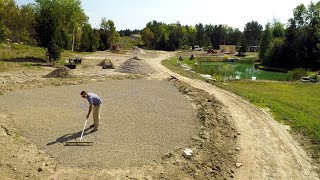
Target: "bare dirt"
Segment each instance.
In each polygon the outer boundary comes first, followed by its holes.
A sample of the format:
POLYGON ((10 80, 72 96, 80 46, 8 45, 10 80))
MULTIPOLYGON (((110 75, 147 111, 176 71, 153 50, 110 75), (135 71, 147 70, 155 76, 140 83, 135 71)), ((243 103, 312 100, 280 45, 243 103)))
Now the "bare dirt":
POLYGON ((212 95, 226 107, 226 112, 231 116, 236 128, 239 133, 238 140, 238 145, 240 149, 240 153, 237 160, 242 166, 240 170, 236 172, 236 179, 319 179, 317 172, 319 167, 313 165, 312 160, 305 151, 292 136, 289 131, 289 127, 282 125, 275 121, 271 114, 267 111, 254 106, 240 97, 231 93, 225 91, 212 85, 199 80, 186 78, 170 71, 162 66, 160 61, 153 61, 152 66, 159 71, 160 73, 154 75, 156 79, 164 78, 168 73, 175 76, 180 80, 191 85, 196 88, 202 89, 212 95))
POLYGON ((60 67, 56 69, 50 73, 44 76, 46 78, 71 78, 72 76, 71 70, 69 68, 65 67, 60 67))
MULTIPOLYGON (((64 79, 47 79, 41 78, 53 70, 49 68, 44 68, 36 71, 28 69, 23 69, 17 72, 0 73, 0 94, 4 94, 1 98, 0 127, 0 169, 1 179, 154 179, 320 179, 315 172, 317 168, 312 165, 312 161, 304 150, 289 132, 288 128, 276 122, 267 111, 258 108, 237 96, 201 81, 183 77, 168 70, 161 65, 161 60, 168 58, 175 54, 157 51, 142 51, 137 52, 128 52, 121 54, 114 54, 107 52, 99 52, 82 57, 84 63, 71 72, 76 78, 64 79), (111 124, 104 124, 106 129, 103 135, 95 134, 89 134, 84 137, 98 142, 95 150, 102 154, 113 154, 107 151, 110 143, 105 135, 115 135, 123 146, 129 144, 133 146, 153 142, 151 146, 147 145, 141 147, 150 148, 158 152, 147 158, 136 164, 125 163, 120 167, 112 166, 108 167, 108 161, 114 165, 110 157, 98 157, 104 162, 96 167, 90 159, 90 153, 97 154, 86 147, 81 149, 86 155, 76 153, 75 148, 68 151, 62 146, 59 138, 68 133, 77 133, 82 127, 83 119, 75 111, 80 109, 74 104, 67 108, 72 102, 67 99, 78 95, 71 92, 91 86, 101 92, 105 92, 106 99, 113 99, 114 106, 123 106, 121 97, 125 97, 129 100, 133 101, 130 107, 125 108, 134 114, 135 109, 140 114, 132 119, 140 126, 134 129, 128 121, 111 124), (155 105, 155 97, 159 98, 158 88, 165 88, 163 99, 171 93, 171 100, 164 99, 160 105, 164 105, 178 98, 183 102, 182 109, 187 108, 187 112, 178 112, 181 119, 185 114, 189 121, 183 122, 188 128, 180 130, 186 137, 175 135, 175 129, 162 125, 157 119, 169 121, 172 118, 161 118, 161 113, 165 117, 178 118, 168 112, 161 112, 153 119, 152 123, 163 127, 165 132, 155 131, 153 126, 146 121, 148 114, 164 107, 159 107, 149 112, 139 112, 140 106, 145 106, 155 105), (117 67, 137 54, 140 59, 144 59, 155 72, 147 75, 134 75, 120 73, 110 69, 106 70, 97 65, 104 59, 111 59, 117 67), (169 139, 159 143, 163 146, 156 147, 157 143, 148 138, 166 132, 169 139), (194 155, 191 160, 184 159, 181 154, 186 145, 194 151, 194 155), (84 156, 83 166, 74 160, 63 159, 59 154, 68 153, 74 157, 80 159, 84 156), (140 100, 123 94, 133 95, 132 91, 143 87, 140 100), (57 114, 50 113, 49 108, 45 109, 45 104, 48 99, 54 103, 52 111, 57 110, 57 114), (61 92, 64 96, 61 101, 55 99, 58 95, 53 91, 61 92), (49 112, 42 118, 31 118, 41 114, 46 114, 42 111, 49 112), (172 79, 168 82, 169 74, 174 75, 179 81, 172 79), (117 129, 122 130, 124 137, 129 137, 122 139, 117 129), (148 137, 140 137, 141 133, 147 133, 148 137), (36 98, 39 93, 39 99, 32 101, 32 97, 36 98), (149 83, 157 83, 152 88, 149 83), (120 125, 109 129, 107 125, 112 126, 120 125), (31 130, 37 135, 31 135, 31 130), (26 125, 32 123, 33 127, 26 125), (184 138, 180 143, 179 138, 184 138), (50 124, 46 127, 42 124, 50 124), (139 125, 140 121, 145 122, 139 125), (194 117, 195 122, 191 121, 194 117)), ((109 112, 104 106, 105 113, 114 118, 124 117, 128 113, 113 109, 109 112)), ((117 154, 121 154, 124 147, 113 148, 117 154)))

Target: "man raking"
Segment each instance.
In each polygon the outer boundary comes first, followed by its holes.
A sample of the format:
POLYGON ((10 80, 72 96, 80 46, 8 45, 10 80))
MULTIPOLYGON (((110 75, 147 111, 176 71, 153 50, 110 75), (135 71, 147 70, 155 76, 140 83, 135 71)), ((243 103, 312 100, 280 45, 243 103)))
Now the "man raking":
POLYGON ((82 91, 81 94, 82 97, 87 99, 87 100, 89 103, 89 107, 88 112, 86 118, 88 119, 92 111, 93 113, 93 119, 94 123, 89 127, 91 128, 95 128, 90 132, 96 132, 98 130, 100 123, 100 113, 102 101, 100 97, 97 95, 93 93, 87 93, 86 91, 82 91))
POLYGON ((83 91, 80 93, 82 97, 87 99, 89 103, 89 107, 84 126, 82 131, 81 136, 79 141, 70 141, 66 142, 65 146, 92 146, 93 144, 93 142, 85 141, 81 141, 83 137, 83 136, 87 121, 90 116, 91 112, 93 112, 93 116, 94 124, 91 125, 90 128, 95 128, 90 132, 96 132, 98 129, 100 122, 100 111, 102 102, 100 98, 100 97, 93 93, 88 93, 84 91, 83 91))

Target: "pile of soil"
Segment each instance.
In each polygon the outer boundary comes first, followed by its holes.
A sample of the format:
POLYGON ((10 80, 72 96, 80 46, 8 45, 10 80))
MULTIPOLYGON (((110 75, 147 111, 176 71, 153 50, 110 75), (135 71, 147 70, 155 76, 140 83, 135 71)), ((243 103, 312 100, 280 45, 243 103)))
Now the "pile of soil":
POLYGON ((58 68, 45 76, 43 77, 46 78, 69 78, 73 77, 73 76, 70 69, 66 67, 62 67, 58 68))
POLYGON ((113 62, 109 59, 106 59, 102 60, 99 64, 100 67, 101 65, 103 69, 115 69, 115 66, 113 62))
POLYGON ((133 53, 136 54, 146 54, 143 50, 137 47, 135 49, 134 47, 133 53))
POLYGON ((135 57, 126 61, 122 64, 115 70, 118 72, 124 73, 137 74, 149 74, 154 73, 154 70, 150 67, 148 63, 143 60, 140 59, 136 57, 135 57))

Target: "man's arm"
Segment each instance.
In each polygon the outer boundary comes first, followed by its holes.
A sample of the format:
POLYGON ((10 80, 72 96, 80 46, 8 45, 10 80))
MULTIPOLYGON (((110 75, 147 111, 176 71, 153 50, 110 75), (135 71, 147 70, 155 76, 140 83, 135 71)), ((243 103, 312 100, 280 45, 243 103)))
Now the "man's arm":
POLYGON ((88 119, 92 111, 93 107, 92 103, 91 105, 90 103, 88 113, 86 117, 88 119))

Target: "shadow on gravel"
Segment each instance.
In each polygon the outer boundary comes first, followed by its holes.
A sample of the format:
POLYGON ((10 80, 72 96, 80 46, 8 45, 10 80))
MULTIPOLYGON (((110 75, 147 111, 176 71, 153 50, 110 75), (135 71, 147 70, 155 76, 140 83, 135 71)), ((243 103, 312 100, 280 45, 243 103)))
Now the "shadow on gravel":
MULTIPOLYGON (((75 138, 80 138, 82 131, 82 130, 76 133, 70 134, 68 134, 64 135, 58 138, 54 141, 47 144, 47 146, 49 146, 53 145, 57 143, 64 143, 68 141, 75 140, 77 139, 75 138)), ((91 131, 89 132, 87 132, 90 128, 91 130, 90 126, 88 129, 87 127, 84 131, 83 137, 84 136, 91 133, 91 131)))
POLYGON ((20 63, 24 62, 37 63, 43 63, 47 62, 43 59, 34 57, 25 57, 23 58, 19 58, 5 59, 2 61, 9 62, 13 62, 20 63))

